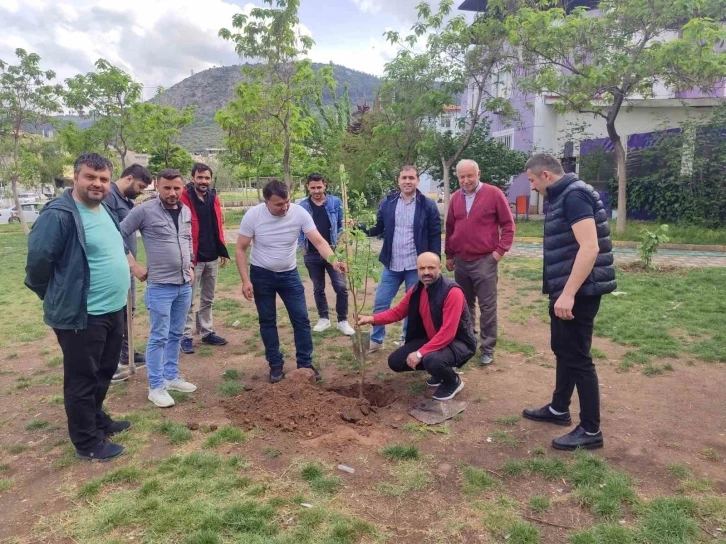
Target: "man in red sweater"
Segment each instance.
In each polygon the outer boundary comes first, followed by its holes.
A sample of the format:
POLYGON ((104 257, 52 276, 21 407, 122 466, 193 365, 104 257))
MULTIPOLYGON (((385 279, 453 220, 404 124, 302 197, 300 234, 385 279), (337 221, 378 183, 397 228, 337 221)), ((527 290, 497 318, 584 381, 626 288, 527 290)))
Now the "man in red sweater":
POLYGON ((515 226, 506 196, 499 188, 481 182, 478 164, 472 160, 463 160, 458 163, 456 170, 461 189, 452 194, 446 222, 445 250, 447 270, 455 272, 455 280, 462 287, 473 322, 475 314, 475 300, 478 299, 480 312, 480 365, 492 365, 497 336, 497 271, 498 263, 513 244, 515 226))
POLYGON ((386 325, 408 318, 405 344, 389 355, 388 365, 394 372, 425 370, 430 374, 426 385, 437 388, 433 396, 435 400, 449 400, 464 388, 464 383, 453 369, 463 366, 476 352, 476 342, 471 319, 461 287, 451 280, 441 275, 441 261, 437 254, 426 252, 417 257, 417 270, 420 282, 409 290, 396 307, 371 316, 359 316, 358 325, 386 325))

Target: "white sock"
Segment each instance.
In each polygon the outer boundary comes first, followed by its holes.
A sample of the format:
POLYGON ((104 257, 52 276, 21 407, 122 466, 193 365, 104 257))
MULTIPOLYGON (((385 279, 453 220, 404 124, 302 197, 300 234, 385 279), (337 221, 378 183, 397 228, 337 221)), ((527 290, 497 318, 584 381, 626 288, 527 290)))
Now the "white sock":
POLYGON ((595 436, 601 433, 601 430, 596 431, 598 432, 592 433, 586 431, 586 434, 589 436, 595 436))
POLYGON ((560 412, 556 411, 550 406, 549 405, 549 410, 550 410, 552 414, 559 416, 567 414, 569 412, 560 412))

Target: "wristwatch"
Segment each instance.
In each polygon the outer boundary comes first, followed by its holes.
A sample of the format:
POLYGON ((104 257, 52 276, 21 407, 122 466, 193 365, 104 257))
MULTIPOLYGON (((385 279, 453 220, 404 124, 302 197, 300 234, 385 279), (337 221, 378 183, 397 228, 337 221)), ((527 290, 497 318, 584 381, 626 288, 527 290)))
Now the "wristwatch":
POLYGON ((416 351, 415 353, 419 360, 422 360, 423 356, 419 351, 416 351))

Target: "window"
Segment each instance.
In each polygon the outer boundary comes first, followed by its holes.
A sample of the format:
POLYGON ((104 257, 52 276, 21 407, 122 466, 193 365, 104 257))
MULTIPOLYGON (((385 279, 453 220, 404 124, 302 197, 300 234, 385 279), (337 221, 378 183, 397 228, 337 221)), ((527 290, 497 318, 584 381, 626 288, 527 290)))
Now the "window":
POLYGON ((491 91, 491 96, 497 98, 510 99, 512 92, 512 77, 510 71, 507 69, 500 69, 492 74, 491 91))
POLYGON ((510 134, 506 134, 492 137, 494 140, 503 144, 509 149, 513 149, 513 133, 508 133, 510 134))
POLYGON ((440 127, 444 129, 451 129, 452 127, 452 116, 450 112, 447 112, 440 115, 440 127))

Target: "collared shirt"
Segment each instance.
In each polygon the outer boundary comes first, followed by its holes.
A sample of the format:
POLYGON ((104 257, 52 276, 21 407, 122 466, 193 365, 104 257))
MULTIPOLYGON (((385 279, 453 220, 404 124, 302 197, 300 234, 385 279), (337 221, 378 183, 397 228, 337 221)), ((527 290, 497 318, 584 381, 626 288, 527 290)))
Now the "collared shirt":
POLYGON ((465 191, 461 190, 464 193, 467 217, 472 206, 477 194, 483 185, 481 181, 479 181, 474 191, 470 194, 465 191))
POLYGON ((148 271, 148 282, 179 285, 187 283, 191 280, 192 243, 191 232, 191 213, 188 207, 179 202, 178 231, 175 225, 172 216, 165 208, 159 197, 149 200, 135 207, 121 224, 121 232, 123 236, 127 236, 140 230, 146 253, 146 264, 148 271))
POLYGON ((416 208, 416 198, 415 194, 407 203, 399 193, 395 211, 395 227, 393 237, 390 270, 398 272, 408 270, 415 270, 417 255, 414 236, 414 220, 416 208))

